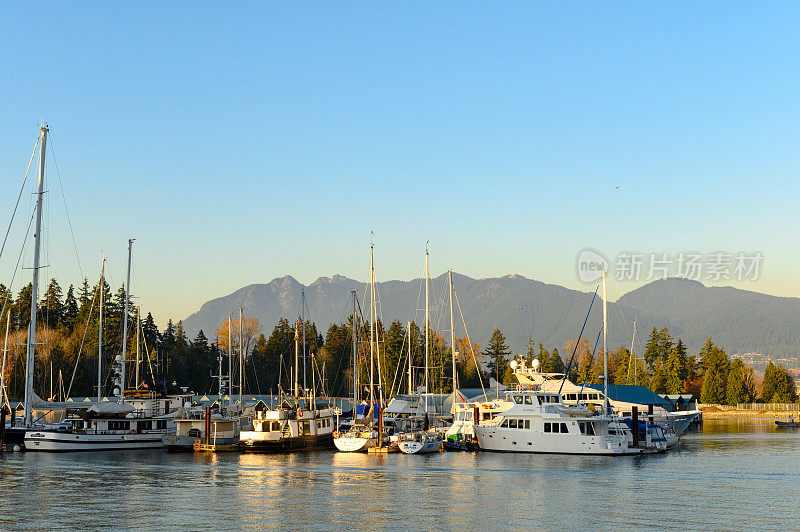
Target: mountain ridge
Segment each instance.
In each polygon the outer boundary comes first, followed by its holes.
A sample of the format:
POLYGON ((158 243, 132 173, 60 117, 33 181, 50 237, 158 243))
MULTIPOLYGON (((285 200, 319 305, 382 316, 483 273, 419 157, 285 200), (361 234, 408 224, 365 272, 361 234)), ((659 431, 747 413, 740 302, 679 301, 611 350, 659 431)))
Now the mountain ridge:
MULTIPOLYGON (((775 296, 729 287, 710 287, 693 280, 669 278, 654 281, 624 294, 616 302, 609 302, 609 347, 631 346, 633 318, 637 321, 636 351, 640 353, 652 327, 667 327, 676 338, 681 337, 691 352, 696 352, 709 336, 731 354, 757 352, 773 355, 795 355, 800 344, 800 331, 794 329, 794 318, 800 314, 800 298, 775 296)), ((577 337, 594 293, 546 283, 517 274, 477 279, 453 272, 454 287, 471 339, 483 348, 494 328, 501 328, 513 353, 526 353, 528 337, 548 348, 563 350, 567 340, 577 337)), ((365 283, 339 274, 319 277, 310 285, 304 285, 288 274, 265 283, 249 284, 227 295, 209 300, 183 321, 184 329, 191 338, 201 329, 212 338, 220 323, 243 306, 246 316, 258 318, 266 336, 281 317, 292 320, 300 314, 301 291, 305 292, 308 315, 324 336, 330 323, 346 321, 352 312, 352 290, 356 290, 364 313, 369 302, 365 283)), ((387 326, 393 320, 423 322, 424 316, 420 309, 424 304, 421 277, 406 281, 392 280, 376 283, 380 315, 387 326)), ((447 276, 446 272, 430 280, 431 325, 442 334, 449 326, 447 303, 447 276)), ((583 337, 594 343, 602 324, 602 307, 599 295, 593 304, 583 337)), ((459 309, 455 307, 456 336, 464 336, 459 309)))

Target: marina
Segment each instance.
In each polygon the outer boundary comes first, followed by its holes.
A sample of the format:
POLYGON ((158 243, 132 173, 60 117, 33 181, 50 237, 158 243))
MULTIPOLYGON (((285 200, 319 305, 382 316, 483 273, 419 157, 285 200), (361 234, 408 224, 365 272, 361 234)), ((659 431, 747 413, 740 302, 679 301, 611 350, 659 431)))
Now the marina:
POLYGON ((465 530, 800 530, 800 281, 794 219, 800 199, 800 79, 800 4, 454 3, 66 3, 38 0, 4 4, 0 125, 0 531, 465 530))
POLYGON ((0 527, 28 530, 79 526, 83 523, 101 527, 161 530, 233 528, 252 531, 268 525, 289 530, 303 529, 306 517, 324 508, 325 519, 313 528, 366 530, 395 528, 400 521, 412 529, 482 528, 502 524, 502 528, 555 528, 567 523, 570 528, 632 528, 703 529, 727 529, 735 521, 737 529, 793 529, 800 518, 794 486, 800 479, 800 431, 777 431, 771 420, 714 421, 690 431, 673 453, 620 457, 487 453, 435 453, 427 455, 340 453, 333 451, 284 454, 170 454, 154 450, 125 453, 57 454, 5 453, 0 459, 2 474, 0 527), (369 485, 374 511, 364 516, 363 485, 369 485), (104 497, 85 497, 90 490, 99 490, 104 497), (14 520, 21 512, 30 516, 24 523, 14 520), (79 516, 69 525, 63 520, 66 514, 79 516), (162 500, 181 512, 165 511, 162 500), (632 510, 607 512, 609 506, 632 510), (120 475, 127 480, 120 490, 120 475))

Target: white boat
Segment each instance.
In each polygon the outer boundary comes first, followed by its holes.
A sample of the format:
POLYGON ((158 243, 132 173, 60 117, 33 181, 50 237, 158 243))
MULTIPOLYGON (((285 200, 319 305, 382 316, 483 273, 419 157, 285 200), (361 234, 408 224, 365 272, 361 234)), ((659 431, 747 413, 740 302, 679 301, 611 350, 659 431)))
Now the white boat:
POLYGON ((580 417, 562 413, 560 400, 557 394, 542 392, 522 391, 507 393, 513 405, 509 410, 496 417, 491 422, 474 426, 474 431, 482 451, 518 452, 538 453, 616 455, 641 454, 645 449, 631 446, 632 436, 629 430, 615 419, 607 416, 594 416, 590 414, 580 417))
POLYGON ((429 430, 430 431, 416 431, 408 435, 401 435, 397 442, 398 447, 400 451, 406 454, 422 454, 426 453, 437 452, 442 449, 442 437, 437 432, 429 430))
POLYGON ((25 433, 25 451, 47 451, 54 452, 77 451, 99 451, 162 448, 162 435, 174 430, 175 426, 170 416, 151 417, 139 414, 129 405, 109 402, 70 412, 64 422, 72 424, 68 429, 56 430, 31 430, 25 433))
POLYGON ((340 433, 335 433, 334 442, 335 446, 339 451, 346 452, 366 452, 371 448, 376 447, 379 436, 378 431, 371 427, 363 424, 354 424, 348 431, 340 433))

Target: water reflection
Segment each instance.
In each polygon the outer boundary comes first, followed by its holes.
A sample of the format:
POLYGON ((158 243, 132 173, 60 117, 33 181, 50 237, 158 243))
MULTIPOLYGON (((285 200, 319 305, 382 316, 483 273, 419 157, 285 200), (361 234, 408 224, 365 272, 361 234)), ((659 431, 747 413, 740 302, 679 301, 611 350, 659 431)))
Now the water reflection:
POLYGON ((57 454, 7 453, 0 458, 0 528, 33 529, 74 528, 223 529, 304 529, 312 525, 325 529, 542 527, 547 528, 671 527, 676 528, 795 528, 800 517, 794 487, 800 480, 800 431, 775 430, 773 422, 707 422, 668 454, 627 458, 480 453, 440 453, 422 456, 358 454, 327 452, 287 454, 169 454, 159 451, 132 453, 57 454))

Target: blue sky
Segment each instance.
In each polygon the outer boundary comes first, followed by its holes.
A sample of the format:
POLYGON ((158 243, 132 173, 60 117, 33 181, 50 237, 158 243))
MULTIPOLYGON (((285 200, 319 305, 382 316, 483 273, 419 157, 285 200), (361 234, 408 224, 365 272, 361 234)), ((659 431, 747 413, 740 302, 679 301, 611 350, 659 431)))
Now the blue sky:
MULTIPOLYGON (((611 258, 621 252, 761 252, 764 257, 758 281, 723 283, 777 295, 800 296, 800 251, 794 231, 800 188, 797 142, 800 127, 799 6, 788 3, 613 3, 416 3, 371 5, 364 3, 241 3, 220 7, 207 3, 66 3, 4 4, 0 11, 0 174, 5 185, 0 200, 7 224, 37 133, 36 124, 43 116, 52 127, 52 141, 76 237, 83 274, 95 278, 102 249, 108 255, 111 280, 117 287, 124 279, 126 239, 134 236, 134 287, 159 321, 183 318, 205 301, 246 285, 290 273, 306 284, 335 273, 366 279, 370 230, 375 230, 377 279, 408 279, 421 275, 426 240, 430 240, 433 275, 449 267, 476 278, 516 273, 548 282, 590 290, 576 275, 576 258, 583 248, 594 248, 611 258)), ((50 172, 48 274, 64 280, 80 279, 56 175, 50 172)), ((0 264, 3 279, 10 277, 24 228, 18 220, 0 264)), ((613 298, 643 283, 625 282, 608 287, 613 298)), ((26 216, 31 204, 26 193, 22 210, 26 216)))

